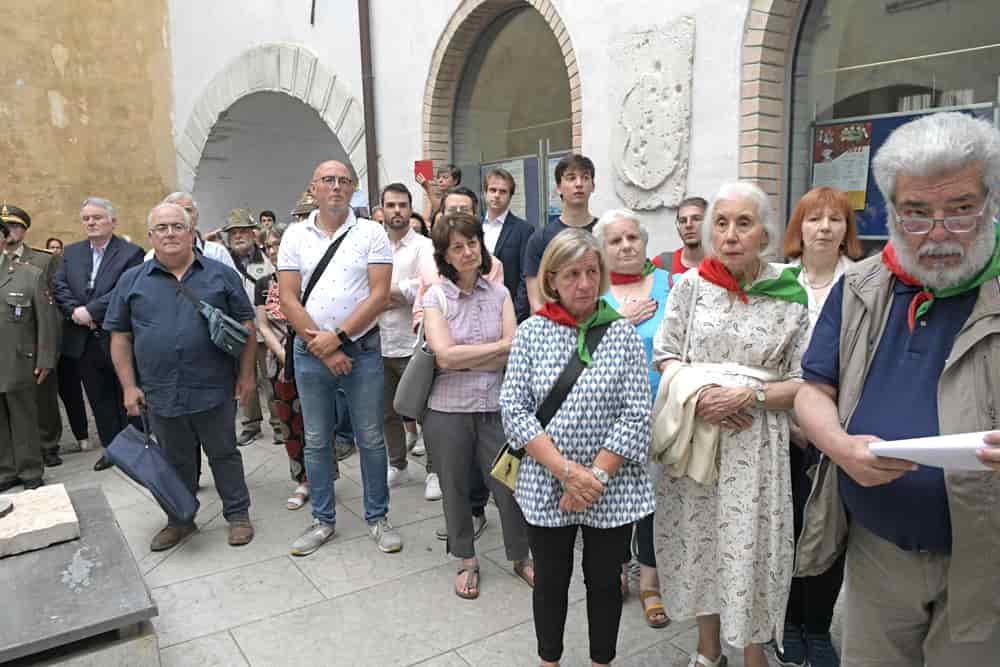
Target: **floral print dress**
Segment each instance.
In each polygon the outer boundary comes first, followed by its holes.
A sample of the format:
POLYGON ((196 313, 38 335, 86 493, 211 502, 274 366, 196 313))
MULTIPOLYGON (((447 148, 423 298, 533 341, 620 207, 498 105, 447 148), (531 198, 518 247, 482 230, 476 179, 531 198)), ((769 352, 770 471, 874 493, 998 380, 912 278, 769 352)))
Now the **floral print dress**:
MULTIPOLYGON (((717 485, 705 486, 689 478, 661 474, 657 487, 654 540, 663 596, 668 614, 675 619, 720 613, 723 639, 735 648, 781 638, 793 567, 793 525, 789 457, 789 413, 750 407, 753 426, 740 432, 721 431, 719 446, 719 476, 717 485)), ((808 310, 804 305, 752 294, 746 304, 724 289, 701 278, 694 268, 683 275, 670 292, 665 316, 654 341, 654 363, 657 367, 666 359, 684 359, 686 330, 693 307, 686 361, 698 364, 719 364, 701 367, 717 385, 761 388, 764 384, 750 375, 722 371, 722 364, 737 364, 767 371, 781 379, 801 378, 800 362, 808 342, 808 310)), ((757 280, 778 277, 781 268, 768 263, 757 280)))

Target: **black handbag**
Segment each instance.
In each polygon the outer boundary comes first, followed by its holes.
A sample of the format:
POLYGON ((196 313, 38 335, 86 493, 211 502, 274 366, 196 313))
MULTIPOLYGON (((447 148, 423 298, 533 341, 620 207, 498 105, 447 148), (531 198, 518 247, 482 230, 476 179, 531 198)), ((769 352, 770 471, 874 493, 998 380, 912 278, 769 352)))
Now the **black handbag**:
MULTIPOLYGON (((544 429, 558 411, 584 369, 585 365, 575 350, 546 397, 535 413, 543 429, 544 429)), ((507 441, 495 457, 490 475, 514 492, 520 463, 527 451, 523 448, 514 450, 507 441)), ((610 324, 610 322, 590 328, 586 336, 586 345, 592 356, 610 324)))
MULTIPOLYGON (((347 231, 330 245, 312 273, 301 298, 301 305, 305 308, 308 300, 318 281, 336 253, 341 244, 350 232, 349 228, 347 231)), ((294 327, 289 321, 287 329, 287 335, 284 342, 285 358, 284 367, 282 371, 287 381, 294 381, 294 345, 296 334, 294 327)))
POLYGON ((178 287, 179 291, 187 297, 207 323, 210 338, 215 346, 235 358, 239 358, 250 336, 250 329, 211 304, 199 299, 185 286, 179 282, 178 287))

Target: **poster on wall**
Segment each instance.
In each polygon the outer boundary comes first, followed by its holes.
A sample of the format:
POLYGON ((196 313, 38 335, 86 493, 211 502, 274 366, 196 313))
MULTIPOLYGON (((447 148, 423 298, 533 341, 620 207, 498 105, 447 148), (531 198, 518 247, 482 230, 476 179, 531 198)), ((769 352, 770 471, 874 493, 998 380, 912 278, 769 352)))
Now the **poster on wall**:
POLYGON ((846 192, 854 210, 864 210, 866 206, 872 134, 872 122, 857 122, 816 127, 813 156, 813 187, 828 186, 846 192))
MULTIPOLYGON (((511 198, 509 207, 511 212, 521 218, 526 219, 527 212, 526 201, 525 163, 524 158, 506 161, 482 164, 480 168, 480 180, 485 184, 485 177, 489 170, 495 168, 501 168, 509 172, 513 177, 516 185, 514 194, 511 198)), ((485 192, 483 192, 484 199, 485 203, 485 192)))
POLYGON ((553 221, 558 219, 561 214, 562 208, 562 201, 559 194, 556 190, 555 170, 558 163, 565 155, 561 154, 554 157, 548 157, 546 173, 547 179, 547 221, 553 221))

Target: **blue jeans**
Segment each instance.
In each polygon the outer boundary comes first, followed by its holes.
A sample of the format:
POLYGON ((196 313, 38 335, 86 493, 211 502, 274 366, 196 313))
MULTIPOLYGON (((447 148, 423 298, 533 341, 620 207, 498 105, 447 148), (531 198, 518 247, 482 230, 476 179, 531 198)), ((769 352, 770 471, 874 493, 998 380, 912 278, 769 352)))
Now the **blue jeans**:
POLYGON ((377 329, 357 340, 344 345, 342 349, 352 360, 352 372, 343 376, 334 375, 321 360, 309 353, 303 340, 297 337, 295 344, 295 374, 302 411, 304 430, 304 461, 309 483, 313 516, 318 521, 333 526, 336 519, 334 484, 332 480, 332 441, 337 422, 338 388, 344 391, 339 397, 342 401, 345 396, 360 456, 365 520, 371 524, 388 513, 387 455, 384 444, 383 425, 383 372, 380 337, 377 329))
POLYGON ((354 443, 354 438, 353 429, 345 393, 342 387, 337 393, 335 404, 335 418, 336 442, 341 443, 354 443))

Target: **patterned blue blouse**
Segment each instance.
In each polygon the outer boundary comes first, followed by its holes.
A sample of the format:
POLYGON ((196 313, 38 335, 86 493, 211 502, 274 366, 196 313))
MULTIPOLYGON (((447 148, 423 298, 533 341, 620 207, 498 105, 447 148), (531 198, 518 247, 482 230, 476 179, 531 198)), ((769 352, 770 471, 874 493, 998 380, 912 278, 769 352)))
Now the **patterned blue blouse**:
MULTIPOLYGON (((529 456, 524 456, 514 494, 529 524, 546 527, 556 527, 580 524, 598 528, 611 528, 635 521, 655 511, 655 499, 644 467, 651 439, 651 398, 647 362, 642 342, 634 327, 625 318, 610 324, 593 356, 593 361, 583 372, 557 413, 545 429, 564 456, 589 468, 602 447, 626 459, 600 499, 584 512, 566 513, 558 508, 563 486, 547 469, 529 456)), ((533 316, 520 325, 515 336, 500 397, 500 405, 505 431, 513 448, 519 449, 543 430, 534 414, 576 349, 577 331, 541 316, 533 316)))

